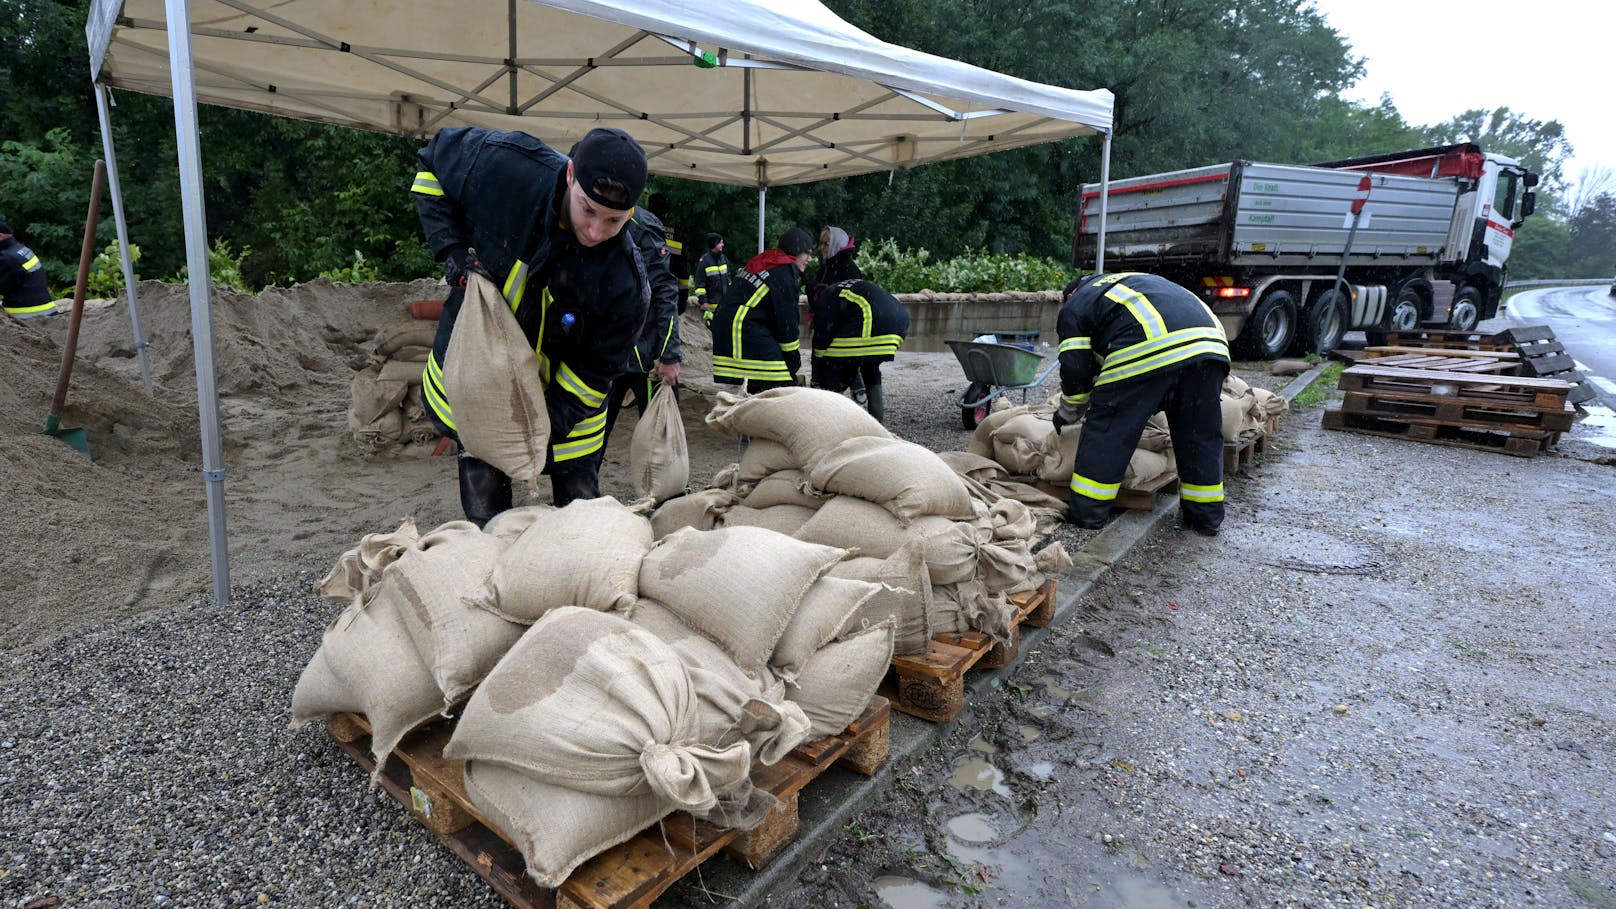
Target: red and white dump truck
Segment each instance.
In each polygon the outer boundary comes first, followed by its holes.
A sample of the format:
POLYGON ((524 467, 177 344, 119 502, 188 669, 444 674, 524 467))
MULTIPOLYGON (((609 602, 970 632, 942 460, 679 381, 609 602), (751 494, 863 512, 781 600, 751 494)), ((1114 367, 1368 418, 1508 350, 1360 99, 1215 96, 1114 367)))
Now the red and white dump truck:
MULTIPOLYGON (((1513 234, 1534 208, 1536 177, 1517 162, 1468 143, 1302 166, 1241 161, 1113 181, 1105 205, 1104 270, 1158 273, 1204 296, 1242 357, 1258 359, 1334 349, 1346 331, 1364 330, 1372 337, 1436 320, 1463 331, 1497 314, 1513 234)), ((1100 184, 1084 185, 1073 251, 1074 266, 1094 269, 1101 217, 1100 184)))

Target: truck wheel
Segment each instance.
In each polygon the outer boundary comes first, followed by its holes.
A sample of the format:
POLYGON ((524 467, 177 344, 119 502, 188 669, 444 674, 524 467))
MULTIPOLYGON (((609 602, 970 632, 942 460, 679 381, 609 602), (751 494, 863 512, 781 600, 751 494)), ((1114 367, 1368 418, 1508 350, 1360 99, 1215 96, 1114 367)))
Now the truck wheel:
POLYGON ((1296 329, 1297 307, 1291 294, 1277 289, 1265 295, 1247 319, 1236 342, 1246 358, 1256 360, 1270 360, 1282 356, 1290 345, 1296 329))
POLYGON ((1320 293, 1304 315, 1301 334, 1308 348, 1304 353, 1328 354, 1339 346, 1345 333, 1348 316, 1345 296, 1331 289, 1320 293))
MULTIPOLYGON (((1389 315, 1388 332, 1408 332, 1416 330, 1424 320, 1423 299, 1417 290, 1406 287, 1400 290, 1389 315)), ((1371 346, 1379 346, 1387 343, 1387 331, 1366 331, 1366 339, 1371 346)))
MULTIPOLYGON (((973 430, 985 419, 990 411, 990 403, 984 402, 974 407, 961 407, 961 421, 964 429, 973 430)), ((980 400, 992 393, 992 386, 982 383, 973 382, 966 388, 964 400, 971 401, 980 400)))
POLYGON ((1448 327, 1454 330, 1467 332, 1473 331, 1479 321, 1481 301, 1481 294, 1474 287, 1467 287, 1459 292, 1451 305, 1448 327))

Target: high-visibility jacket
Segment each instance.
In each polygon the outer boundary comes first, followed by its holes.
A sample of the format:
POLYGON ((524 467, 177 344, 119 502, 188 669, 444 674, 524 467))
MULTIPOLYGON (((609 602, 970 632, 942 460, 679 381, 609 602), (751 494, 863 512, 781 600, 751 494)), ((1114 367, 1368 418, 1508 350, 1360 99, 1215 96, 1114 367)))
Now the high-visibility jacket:
POLYGON ((707 305, 717 305, 726 297, 730 281, 730 263, 723 252, 714 250, 703 255, 698 264, 698 272, 695 293, 700 304, 707 305))
POLYGON ((669 251, 668 266, 677 283, 678 292, 677 311, 682 313, 693 291, 693 284, 690 267, 690 262, 683 241, 677 228, 664 224, 663 231, 665 245, 669 251))
MULTIPOLYGON (((682 344, 678 328, 680 305, 685 298, 670 267, 649 267, 647 276, 651 283, 651 307, 639 339, 624 367, 626 373, 647 373, 658 363, 682 362, 682 344)), ((654 243, 660 229, 666 237, 666 230, 649 211, 637 210, 632 220, 647 228, 639 234, 640 251, 646 262, 654 264, 658 258, 671 263, 673 256, 665 238, 659 249, 654 243)))
POLYGON ((1067 298, 1058 315, 1059 356, 1063 401, 1084 406, 1097 386, 1128 382, 1154 371, 1176 367, 1193 360, 1212 358, 1229 363, 1228 341, 1219 321, 1199 297, 1166 278, 1142 273, 1105 274, 1079 285, 1067 298))
POLYGON ((56 308, 50 296, 43 267, 37 255, 12 236, 0 241, 0 298, 6 314, 23 319, 56 313, 56 308))
POLYGON ((843 359, 856 362, 890 362, 904 340, 911 322, 906 307, 891 294, 869 280, 857 279, 824 286, 819 291, 813 305, 812 349, 815 356, 843 359))
MULTIPOLYGON (((632 355, 650 311, 653 287, 667 270, 660 224, 648 212, 637 211, 615 238, 593 247, 582 246, 565 222, 566 156, 525 133, 458 127, 441 130, 420 152, 412 192, 430 247, 440 262, 454 248, 473 248, 478 261, 493 276, 539 360, 551 425, 551 456, 557 462, 595 454, 604 444, 605 403, 612 384, 632 355)), ((443 365, 463 294, 457 287, 449 295, 424 375, 423 396, 439 428, 454 433, 453 412, 443 385, 443 365)))
POLYGON ((715 312, 711 325, 713 336, 713 373, 715 381, 725 384, 740 384, 746 380, 765 383, 791 383, 801 366, 798 301, 799 287, 796 267, 788 262, 770 267, 758 273, 743 270, 732 282, 728 293, 715 312))

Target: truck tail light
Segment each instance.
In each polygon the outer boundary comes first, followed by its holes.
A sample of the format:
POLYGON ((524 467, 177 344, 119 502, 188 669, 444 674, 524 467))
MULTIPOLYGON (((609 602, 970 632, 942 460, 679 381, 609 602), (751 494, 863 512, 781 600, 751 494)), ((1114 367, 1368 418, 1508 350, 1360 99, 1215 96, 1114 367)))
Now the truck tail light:
POLYGON ((1250 288, 1226 286, 1214 288, 1211 293, 1216 299, 1232 299, 1245 298, 1250 296, 1251 292, 1250 288))

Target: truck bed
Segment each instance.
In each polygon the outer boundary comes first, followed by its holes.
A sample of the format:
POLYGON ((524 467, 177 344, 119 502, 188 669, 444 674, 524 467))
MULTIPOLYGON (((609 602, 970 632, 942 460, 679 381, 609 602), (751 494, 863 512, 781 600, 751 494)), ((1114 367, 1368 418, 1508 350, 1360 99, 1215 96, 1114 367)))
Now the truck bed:
MULTIPOLYGON (((1149 269, 1152 265, 1201 263, 1229 267, 1334 266, 1343 252, 1352 223, 1350 207, 1363 173, 1302 166, 1234 162, 1112 182, 1107 211, 1106 266, 1149 269)), ((1351 248, 1349 264, 1434 264, 1454 255, 1447 247, 1459 188, 1455 181, 1370 173, 1372 188, 1351 248)), ((1099 183, 1083 187, 1083 205, 1076 242, 1077 264, 1092 267, 1099 215, 1099 183)))

